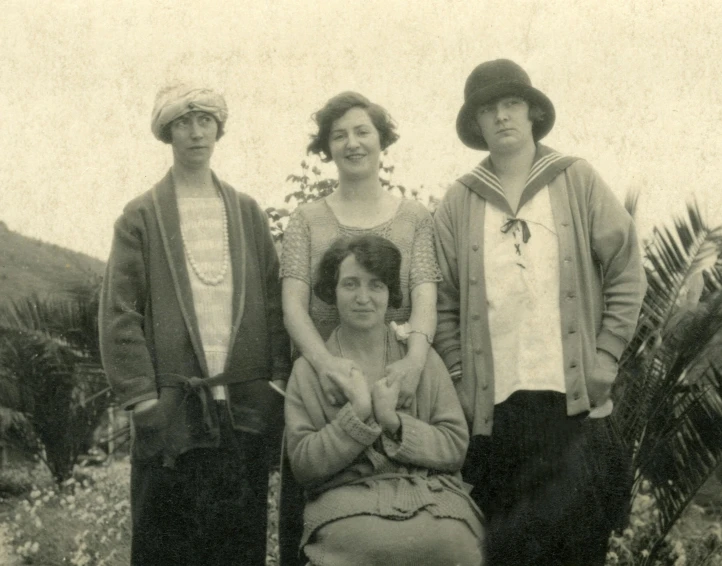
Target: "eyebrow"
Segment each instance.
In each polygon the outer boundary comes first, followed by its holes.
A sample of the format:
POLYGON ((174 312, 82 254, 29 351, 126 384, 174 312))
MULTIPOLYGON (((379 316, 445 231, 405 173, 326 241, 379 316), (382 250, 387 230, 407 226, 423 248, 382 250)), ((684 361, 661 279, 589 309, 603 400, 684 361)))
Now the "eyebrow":
MULTIPOLYGON (((370 128, 372 124, 361 124, 353 126, 351 129, 356 130, 362 128, 370 128)), ((330 130, 330 133, 339 132, 343 132, 348 131, 346 130, 350 128, 334 128, 330 130)))

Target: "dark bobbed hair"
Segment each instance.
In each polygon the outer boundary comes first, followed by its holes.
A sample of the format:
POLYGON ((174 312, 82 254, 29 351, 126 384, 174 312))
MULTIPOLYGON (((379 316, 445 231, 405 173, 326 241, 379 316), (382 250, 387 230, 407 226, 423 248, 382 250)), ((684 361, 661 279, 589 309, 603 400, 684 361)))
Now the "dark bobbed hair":
POLYGON ((336 287, 338 283, 340 264, 349 256, 354 256, 357 262, 369 272, 380 279, 387 287, 389 291, 389 307, 398 308, 402 305, 402 297, 400 277, 401 253, 396 245, 384 238, 373 234, 368 234, 351 238, 340 238, 334 241, 324 254, 317 269, 317 278, 313 289, 316 295, 327 304, 336 305, 336 287))
MULTIPOLYGON (((171 127, 174 121, 171 121, 162 129, 161 134, 161 141, 167 144, 172 144, 172 136, 171 127)), ((216 121, 217 129, 216 142, 224 135, 225 131, 224 127, 224 123, 219 122, 212 114, 208 113, 216 121)))
POLYGON ((373 103, 364 96, 356 92, 347 91, 339 94, 328 100, 325 105, 312 116, 318 127, 317 133, 311 135, 311 141, 307 147, 307 153, 318 154, 323 162, 328 162, 332 159, 329 144, 330 133, 334 122, 343 116, 352 108, 361 108, 366 111, 379 134, 381 151, 383 151, 398 140, 399 136, 396 130, 396 124, 386 110, 380 105, 373 103))

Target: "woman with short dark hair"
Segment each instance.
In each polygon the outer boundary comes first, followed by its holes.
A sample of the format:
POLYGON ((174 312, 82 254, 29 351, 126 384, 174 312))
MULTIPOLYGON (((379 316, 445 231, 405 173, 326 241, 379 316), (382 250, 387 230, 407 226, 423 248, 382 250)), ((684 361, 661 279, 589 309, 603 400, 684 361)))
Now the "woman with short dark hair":
POLYGON ((338 237, 377 234, 394 242, 401 250, 401 305, 387 311, 387 321, 409 323, 408 354, 387 367, 388 378, 401 381, 400 404, 409 405, 436 327, 436 285, 440 275, 435 256, 432 219, 426 208, 417 201, 402 199, 383 189, 379 177, 380 154, 398 139, 394 123, 385 109, 356 92, 343 92, 333 97, 313 116, 318 127, 307 150, 337 164, 339 187, 325 198, 298 207, 291 216, 284 238, 281 270, 285 324, 296 346, 321 377, 323 388, 331 403, 339 405, 346 401, 343 394, 328 376, 351 373, 351 362, 330 354, 323 344, 339 321, 335 305, 325 303, 312 294, 318 263, 331 242, 338 237))
POLYGON ((285 406, 288 454, 293 473, 306 492, 302 549, 312 566, 361 566, 388 565, 479 566, 482 561, 482 535, 481 514, 463 487, 459 477, 468 442, 468 432, 461 407, 444 364, 433 349, 429 350, 409 409, 396 408, 401 383, 385 378, 387 365, 405 356, 406 348, 384 321, 388 306, 399 301, 401 253, 394 244, 374 234, 335 241, 321 259, 314 291, 325 300, 333 300, 341 321, 325 344, 332 354, 353 362, 353 373, 330 376, 347 401, 340 407, 330 404, 324 394, 318 374, 304 357, 297 360, 289 382, 285 406))
POLYGON ((325 106, 314 115, 314 119, 318 127, 318 131, 311 136, 311 141, 307 148, 307 152, 319 155, 323 162, 330 162, 333 158, 330 146, 330 137, 333 123, 344 116, 351 108, 361 108, 365 111, 378 132, 381 150, 385 150, 399 139, 394 121, 383 107, 370 101, 364 96, 354 92, 348 91, 339 94, 329 100, 325 106))

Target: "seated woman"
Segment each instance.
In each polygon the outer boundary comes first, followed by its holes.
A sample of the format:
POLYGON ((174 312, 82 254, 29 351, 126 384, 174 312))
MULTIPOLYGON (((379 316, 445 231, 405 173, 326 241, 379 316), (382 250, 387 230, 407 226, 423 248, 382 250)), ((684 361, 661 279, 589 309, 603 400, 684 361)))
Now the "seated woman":
POLYGON ((330 353, 353 361, 352 375, 336 374, 333 378, 348 401, 341 407, 331 405, 324 394, 317 373, 305 358, 297 359, 288 386, 285 406, 288 455, 293 473, 305 490, 304 531, 301 546, 312 566, 376 565, 480 565, 482 561, 482 515, 462 486, 459 472, 468 446, 467 424, 446 368, 434 349, 430 349, 410 408, 397 409, 400 381, 390 382, 384 375, 386 365, 404 357, 406 348, 384 321, 387 308, 399 306, 401 299, 399 276, 401 253, 391 241, 371 234, 334 242, 320 261, 314 293, 326 302, 337 306, 340 322, 326 343, 330 353))

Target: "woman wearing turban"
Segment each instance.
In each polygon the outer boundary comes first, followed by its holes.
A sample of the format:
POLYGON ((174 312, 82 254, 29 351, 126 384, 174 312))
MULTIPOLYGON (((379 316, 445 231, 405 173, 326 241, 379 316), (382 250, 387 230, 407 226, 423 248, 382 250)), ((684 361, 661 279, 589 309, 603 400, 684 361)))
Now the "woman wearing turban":
POLYGON ((114 239, 103 285, 100 312, 100 339, 104 368, 121 405, 132 412, 133 434, 131 479, 132 565, 265 564, 266 500, 268 470, 266 448, 281 426, 282 404, 267 382, 286 379, 290 369, 289 347, 282 320, 277 258, 265 214, 254 200, 217 178, 209 166, 216 141, 222 136, 228 115, 224 97, 209 89, 177 86, 159 92, 153 112, 151 129, 156 138, 172 146, 173 166, 160 182, 128 204, 115 224, 114 239))

